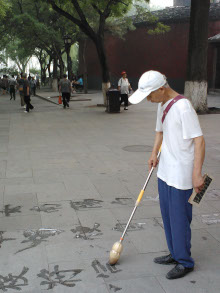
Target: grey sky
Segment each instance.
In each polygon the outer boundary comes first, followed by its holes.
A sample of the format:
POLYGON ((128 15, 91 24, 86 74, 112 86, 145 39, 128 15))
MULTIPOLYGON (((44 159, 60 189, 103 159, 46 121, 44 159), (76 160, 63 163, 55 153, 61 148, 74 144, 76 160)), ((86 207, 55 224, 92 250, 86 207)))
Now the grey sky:
POLYGON ((169 6, 173 6, 173 0, 151 0, 150 3, 152 5, 159 6, 163 6, 165 7, 169 6))

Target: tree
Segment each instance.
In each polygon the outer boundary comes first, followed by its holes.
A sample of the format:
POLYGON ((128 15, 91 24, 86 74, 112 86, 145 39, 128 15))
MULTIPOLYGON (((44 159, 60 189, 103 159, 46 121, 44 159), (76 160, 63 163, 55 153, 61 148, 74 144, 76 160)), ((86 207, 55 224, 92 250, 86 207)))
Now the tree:
MULTIPOLYGON (((122 18, 129 10, 133 2, 132 0, 99 0, 101 1, 93 0, 66 0, 62 1, 54 0, 44 0, 52 5, 53 9, 79 27, 82 32, 90 39, 93 41, 97 51, 98 56, 102 71, 102 86, 103 90, 104 104, 106 100, 106 91, 110 85, 110 77, 105 48, 104 43, 105 32, 107 20, 110 18, 122 18)), ((149 3, 149 0, 144 1, 149 3)))
MULTIPOLYGON (((62 75, 65 69, 63 58, 64 51, 65 53, 63 36, 66 34, 70 35, 74 44, 77 40, 77 36, 79 29, 73 24, 68 22, 51 8, 49 9, 47 3, 36 0, 10 0, 11 8, 6 14, 4 22, 0 20, 1 28, 0 38, 2 39, 4 34, 5 42, 0 44, 2 49, 9 46, 14 39, 19 40, 23 43, 22 49, 31 50, 32 54, 37 56, 41 65, 42 75, 45 80, 46 70, 48 70, 50 78, 52 76, 56 79, 59 72, 62 75), (53 66, 54 71, 52 75, 50 70, 50 64, 53 62, 55 66, 53 66)), ((15 59, 17 52, 17 50, 13 52, 10 49, 9 55, 15 59)), ((57 90, 56 80, 53 87, 57 90)))
POLYGON ((190 26, 189 37, 188 52, 187 75, 187 80, 185 83, 185 96, 191 99, 193 105, 196 111, 200 111, 203 112, 207 111, 207 61, 208 39, 208 30, 209 16, 210 0, 192 0, 191 3, 190 26))
POLYGON ((4 18, 6 14, 10 7, 10 4, 8 0, 0 0, 0 19, 4 18))
POLYGON ((12 40, 6 45, 6 52, 7 56, 10 56, 10 59, 15 62, 20 72, 24 72, 26 71, 26 67, 34 51, 30 47, 26 46, 25 45, 22 41, 16 38, 12 40))

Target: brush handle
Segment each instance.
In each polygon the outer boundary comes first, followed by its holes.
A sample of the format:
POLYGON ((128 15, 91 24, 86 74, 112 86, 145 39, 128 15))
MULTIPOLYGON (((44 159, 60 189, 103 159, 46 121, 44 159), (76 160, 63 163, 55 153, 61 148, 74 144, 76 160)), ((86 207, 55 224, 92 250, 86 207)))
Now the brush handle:
MULTIPOLYGON (((135 204, 135 206, 129 219, 122 235, 120 239, 120 242, 122 242, 124 238, 124 236, 129 226, 132 219, 139 204, 143 196, 143 195, 148 183, 155 168, 153 167, 152 167, 149 173, 142 190, 141 191, 135 204)), ((161 147, 160 147, 157 157, 157 159, 159 159, 161 151, 161 147)))

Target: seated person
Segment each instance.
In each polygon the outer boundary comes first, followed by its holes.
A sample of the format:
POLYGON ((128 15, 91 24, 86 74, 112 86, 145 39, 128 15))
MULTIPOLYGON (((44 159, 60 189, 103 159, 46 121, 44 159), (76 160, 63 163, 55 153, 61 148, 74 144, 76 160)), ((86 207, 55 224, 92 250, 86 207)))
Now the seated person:
POLYGON ((78 77, 77 81, 73 81, 73 83, 76 89, 78 89, 82 90, 83 88, 83 80, 82 75, 78 77))

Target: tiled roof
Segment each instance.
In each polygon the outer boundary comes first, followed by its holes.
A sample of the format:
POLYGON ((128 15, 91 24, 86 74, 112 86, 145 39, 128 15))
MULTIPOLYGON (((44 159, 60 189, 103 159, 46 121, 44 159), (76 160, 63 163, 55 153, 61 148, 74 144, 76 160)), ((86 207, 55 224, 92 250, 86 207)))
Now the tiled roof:
POLYGON ((208 39, 210 43, 211 42, 220 42, 220 33, 216 35, 212 37, 211 37, 208 39))
MULTIPOLYGON (((168 24, 175 23, 188 22, 190 18, 190 7, 188 6, 177 6, 175 7, 168 7, 162 10, 158 10, 151 13, 160 19, 158 20, 164 23, 170 23, 168 24)), ((209 20, 212 21, 216 20, 220 20, 220 3, 215 3, 217 4, 211 4, 210 7, 209 20)), ((136 19, 135 22, 136 25, 146 23, 151 23, 151 21, 143 21, 136 19)))

